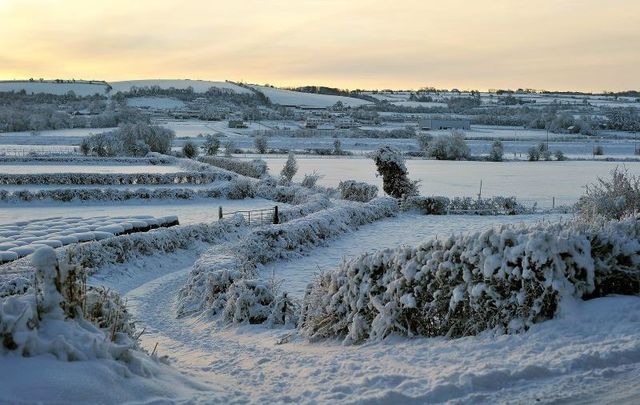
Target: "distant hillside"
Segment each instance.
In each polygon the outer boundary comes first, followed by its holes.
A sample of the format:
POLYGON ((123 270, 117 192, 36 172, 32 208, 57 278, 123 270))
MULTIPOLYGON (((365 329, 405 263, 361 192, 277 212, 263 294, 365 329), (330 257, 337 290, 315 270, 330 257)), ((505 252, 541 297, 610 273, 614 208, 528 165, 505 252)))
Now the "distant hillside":
POLYGON ((356 98, 350 97, 318 94, 278 89, 264 86, 253 85, 251 87, 261 92, 274 104, 293 106, 315 107, 319 108, 332 106, 339 101, 348 107, 356 107, 373 103, 368 101, 356 98))
POLYGON ((70 91, 72 91, 78 96, 88 96, 96 94, 105 95, 110 88, 106 82, 96 81, 33 81, 23 80, 25 81, 0 81, 0 92, 9 92, 13 91, 18 92, 23 90, 30 94, 47 93, 45 94, 64 95, 70 91))
POLYGON ((219 81, 191 80, 187 79, 181 80, 159 79, 157 80, 137 80, 113 82, 110 83, 113 88, 113 92, 123 91, 128 91, 133 87, 147 87, 158 86, 164 89, 167 89, 172 87, 176 89, 185 89, 189 87, 193 88, 194 92, 199 93, 204 93, 212 87, 229 90, 233 91, 240 94, 247 94, 252 92, 250 90, 229 82, 219 81))

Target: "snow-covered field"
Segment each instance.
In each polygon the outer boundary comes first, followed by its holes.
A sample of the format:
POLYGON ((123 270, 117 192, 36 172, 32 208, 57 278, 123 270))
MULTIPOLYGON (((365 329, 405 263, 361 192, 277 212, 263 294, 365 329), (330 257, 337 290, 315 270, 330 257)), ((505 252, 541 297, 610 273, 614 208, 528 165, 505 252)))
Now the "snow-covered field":
MULTIPOLYGON (((613 168, 624 165, 632 174, 640 175, 640 162, 629 162, 625 163, 584 161, 544 162, 530 162, 526 161, 497 163, 486 162, 417 160, 406 161, 410 179, 420 180, 419 187, 423 195, 441 195, 449 197, 477 196, 482 180, 482 195, 487 197, 494 196, 517 196, 519 200, 532 203, 536 202, 543 207, 550 207, 554 196, 557 205, 575 203, 580 195, 584 194, 584 185, 594 182, 598 176, 607 176, 613 168)), ((299 170, 295 179, 301 180, 303 176, 316 170, 324 176, 318 183, 328 186, 337 186, 340 181, 352 179, 377 185, 381 191, 382 179, 376 176, 375 165, 371 159, 346 158, 308 158, 298 157, 299 170)), ((265 158, 271 173, 278 174, 286 162, 286 158, 265 158)))
POLYGON ((273 103, 288 106, 324 107, 331 107, 339 101, 349 107, 355 107, 363 105, 372 104, 371 102, 361 99, 349 97, 318 94, 299 92, 254 85, 252 87, 262 92, 273 103))
MULTIPOLYGON (((181 224, 191 224, 213 222, 218 220, 218 207, 222 205, 224 212, 253 209, 271 208, 275 205, 273 201, 256 198, 243 200, 211 199, 196 201, 150 201, 140 200, 109 202, 56 203, 2 204, 0 211, 0 224, 5 224, 17 221, 25 221, 56 216, 67 216, 71 215, 84 217, 103 216, 126 216, 149 215, 160 217, 176 215, 181 224)), ((280 208, 287 205, 279 203, 280 208)))
POLYGON ((62 83, 32 81, 0 81, 0 92, 9 92, 13 91, 17 92, 24 90, 28 93, 44 93, 60 95, 66 95, 69 91, 73 91, 77 96, 88 96, 96 94, 105 95, 108 89, 106 83, 90 83, 74 82, 70 83, 66 82, 62 83))

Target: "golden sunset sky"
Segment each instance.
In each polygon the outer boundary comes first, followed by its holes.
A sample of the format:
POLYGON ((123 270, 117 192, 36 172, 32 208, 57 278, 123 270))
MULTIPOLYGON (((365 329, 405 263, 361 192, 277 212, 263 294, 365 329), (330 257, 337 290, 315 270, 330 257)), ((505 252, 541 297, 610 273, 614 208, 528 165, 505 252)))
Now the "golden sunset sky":
POLYGON ((317 84, 346 88, 417 88, 425 86, 472 89, 531 87, 541 89, 602 91, 640 88, 640 0, 386 0, 237 0, 233 1, 113 0, 0 0, 0 79, 46 78, 123 80, 132 79, 182 78, 238 81, 283 86, 317 84))

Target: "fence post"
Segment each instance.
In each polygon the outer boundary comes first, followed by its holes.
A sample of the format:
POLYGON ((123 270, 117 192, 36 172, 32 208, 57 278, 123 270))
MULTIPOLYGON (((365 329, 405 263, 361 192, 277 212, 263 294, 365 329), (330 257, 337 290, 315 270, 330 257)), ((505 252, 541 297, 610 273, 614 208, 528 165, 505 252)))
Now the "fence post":
POLYGON ((274 213, 273 222, 274 224, 278 224, 280 223, 279 216, 279 210, 277 204, 274 208, 274 213))
POLYGON ((552 197, 552 209, 555 209, 555 197, 552 197))
POLYGON ((223 213, 222 206, 219 206, 218 213, 218 218, 219 220, 223 218, 223 213))

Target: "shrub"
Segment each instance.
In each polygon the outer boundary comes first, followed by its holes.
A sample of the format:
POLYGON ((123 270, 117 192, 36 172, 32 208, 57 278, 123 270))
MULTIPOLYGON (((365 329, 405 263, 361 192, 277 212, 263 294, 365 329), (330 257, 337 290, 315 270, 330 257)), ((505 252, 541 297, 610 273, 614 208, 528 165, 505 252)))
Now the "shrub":
POLYGON ((564 154, 561 150, 557 150, 554 155, 555 155, 556 160, 561 161, 567 160, 564 154))
POLYGON ((335 139, 333 145, 333 154, 336 155, 343 155, 344 153, 341 142, 339 139, 335 139))
POLYGON ((207 134, 204 142, 202 146, 206 155, 211 156, 216 156, 220 148, 220 139, 209 134, 208 136, 207 134))
POLYGON ((470 151, 468 146, 461 131, 454 130, 448 135, 439 136, 429 144, 429 147, 427 151, 428 156, 432 157, 438 160, 462 160, 470 157, 470 151))
POLYGON ((599 217, 610 219, 619 219, 637 213, 640 209, 640 177, 630 174, 626 168, 622 168, 616 167, 611 173, 611 177, 607 179, 599 177, 595 183, 586 186, 585 194, 579 200, 576 206, 581 217, 586 220, 593 220, 599 217))
POLYGON ((383 177, 383 190, 389 195, 395 198, 404 198, 418 194, 417 183, 409 180, 404 158, 400 151, 388 145, 385 145, 378 148, 372 157, 376 165, 378 174, 383 177))
POLYGON ((593 155, 596 156, 600 156, 604 155, 604 150, 602 146, 603 145, 595 145, 593 149, 593 155))
POLYGON ((193 142, 189 141, 183 145, 182 150, 183 155, 187 158, 192 159, 196 158, 198 156, 199 152, 198 148, 193 142))
POLYGON ((412 196, 403 201, 402 208, 404 211, 416 210, 425 215, 446 215, 450 201, 447 197, 433 196, 434 197, 412 196))
POLYGON ((536 147, 533 146, 528 149, 528 160, 531 161, 538 161, 540 158, 540 149, 536 147))
POLYGON ((225 156, 227 157, 231 157, 233 153, 237 152, 236 151, 236 147, 235 143, 231 140, 227 140, 229 141, 226 141, 224 146, 225 148, 225 156))
POLYGON ((254 145, 256 149, 259 154, 265 154, 267 151, 268 144, 267 139, 263 136, 257 136, 254 140, 254 145))
POLYGON ((416 139, 418 144, 419 149, 422 151, 428 151, 429 149, 430 144, 433 139, 433 135, 427 134, 422 133, 417 135, 416 139))
POLYGON ((495 140, 492 144, 488 159, 495 162, 499 162, 503 160, 504 149, 503 144, 500 140, 495 140))
POLYGON ((317 183, 323 176, 318 173, 318 172, 314 170, 315 171, 310 174, 305 174, 301 184, 304 187, 312 189, 315 188, 317 183))
POLYGON ((286 162, 280 173, 282 181, 285 183, 290 183, 297 172, 298 169, 297 162, 293 153, 294 152, 290 152, 286 162))
POLYGON ((155 152, 165 154, 170 153, 172 141, 175 135, 173 131, 159 126, 137 123, 139 124, 123 124, 117 130, 88 136, 84 140, 84 148, 94 154, 100 156, 143 156, 150 152, 155 152))
POLYGON ((345 181, 340 181, 338 188, 340 191, 342 199, 346 200, 362 202, 367 202, 377 197, 378 189, 375 185, 371 185, 365 182, 359 182, 352 180, 345 181))

